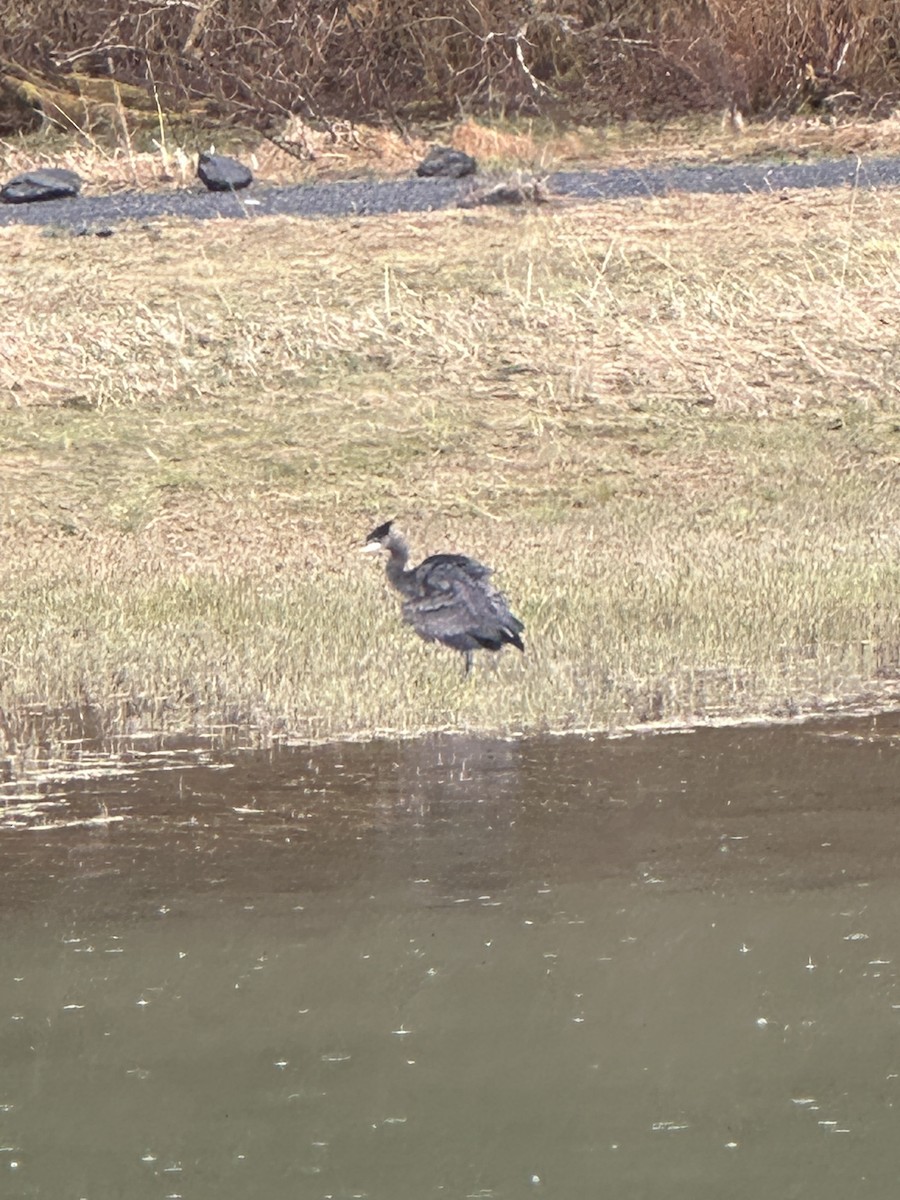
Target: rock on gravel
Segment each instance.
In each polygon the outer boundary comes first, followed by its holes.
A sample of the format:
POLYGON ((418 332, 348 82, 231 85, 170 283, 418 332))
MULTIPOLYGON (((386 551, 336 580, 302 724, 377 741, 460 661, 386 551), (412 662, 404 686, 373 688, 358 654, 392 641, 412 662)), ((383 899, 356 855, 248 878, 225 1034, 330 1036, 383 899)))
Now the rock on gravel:
POLYGON ((476 173, 477 165, 475 158, 462 151, 444 146, 433 146, 415 171, 419 177, 434 177, 461 178, 476 173))
POLYGON ((81 188, 81 179, 75 172, 61 168, 40 168, 22 173, 9 180, 0 190, 0 196, 7 204, 22 204, 77 196, 81 188))
POLYGON ((253 176, 250 169, 232 157, 204 153, 200 153, 198 162, 197 175, 210 191, 218 192, 239 190, 248 186, 253 182, 253 176))

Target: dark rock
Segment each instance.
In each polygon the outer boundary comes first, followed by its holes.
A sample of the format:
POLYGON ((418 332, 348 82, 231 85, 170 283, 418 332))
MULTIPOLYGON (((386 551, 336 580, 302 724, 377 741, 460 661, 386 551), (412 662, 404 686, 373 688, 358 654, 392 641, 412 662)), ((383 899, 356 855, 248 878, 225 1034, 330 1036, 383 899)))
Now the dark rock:
POLYGON ((439 177, 460 178, 476 173, 477 163, 475 158, 462 151, 444 146, 434 146, 429 151, 425 158, 418 166, 416 170, 419 177, 439 177))
POLYGON ((7 203, 14 204, 35 202, 77 196, 81 188, 81 179, 75 172, 60 168, 42 168, 24 172, 8 181, 0 190, 0 198, 7 203))
POLYGON ((210 191, 233 191, 247 187, 254 181, 250 169, 232 157, 209 154, 199 154, 197 175, 210 191))

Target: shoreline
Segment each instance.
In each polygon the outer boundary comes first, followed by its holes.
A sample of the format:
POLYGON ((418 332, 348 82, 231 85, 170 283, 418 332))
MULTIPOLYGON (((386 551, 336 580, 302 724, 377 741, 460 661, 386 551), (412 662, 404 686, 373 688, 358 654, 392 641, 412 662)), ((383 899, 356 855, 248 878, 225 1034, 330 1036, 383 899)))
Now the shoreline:
POLYGON ((435 727, 410 730, 384 728, 348 731, 320 737, 301 737, 291 733, 264 733, 258 728, 234 726, 224 730, 155 730, 65 739, 71 758, 54 754, 48 749, 17 765, 15 753, 4 756, 10 774, 0 785, 7 793, 5 803, 14 798, 15 789, 35 782, 60 783, 140 775, 144 771, 173 766, 205 765, 250 753, 273 753, 372 743, 400 743, 439 739, 514 742, 572 739, 619 741, 637 737, 662 737, 721 731, 840 726, 885 717, 900 717, 900 676, 895 687, 879 701, 871 694, 841 700, 834 698, 828 707, 807 709, 789 715, 762 712, 636 723, 613 728, 589 727, 532 728, 513 731, 479 727, 435 727), (94 765, 85 767, 85 756, 94 765))

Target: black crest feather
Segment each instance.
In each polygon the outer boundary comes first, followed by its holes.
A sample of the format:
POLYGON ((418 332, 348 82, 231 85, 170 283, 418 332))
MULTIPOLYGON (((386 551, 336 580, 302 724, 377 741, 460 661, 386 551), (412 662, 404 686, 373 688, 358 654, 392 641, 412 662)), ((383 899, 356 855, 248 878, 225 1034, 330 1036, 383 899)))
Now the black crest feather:
POLYGON ((366 541, 368 543, 380 541, 388 537, 391 532, 393 521, 389 520, 376 528, 367 536, 366 541))

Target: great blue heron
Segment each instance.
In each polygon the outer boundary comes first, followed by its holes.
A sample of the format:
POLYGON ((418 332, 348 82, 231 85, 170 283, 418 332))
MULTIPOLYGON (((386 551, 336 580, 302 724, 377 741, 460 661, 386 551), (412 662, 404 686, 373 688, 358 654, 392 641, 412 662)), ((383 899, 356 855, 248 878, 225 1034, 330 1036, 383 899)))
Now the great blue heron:
POLYGON ((404 598, 402 617, 425 641, 437 641, 462 653, 465 658, 465 675, 470 672, 474 652, 479 649, 498 651, 507 643, 524 652, 524 645, 520 636, 525 626, 510 612, 506 599, 489 583, 492 569, 464 555, 442 554, 430 556, 417 566, 407 569, 409 550, 407 543, 389 521, 369 533, 364 549, 370 551, 388 551, 386 568, 389 581, 404 598))

